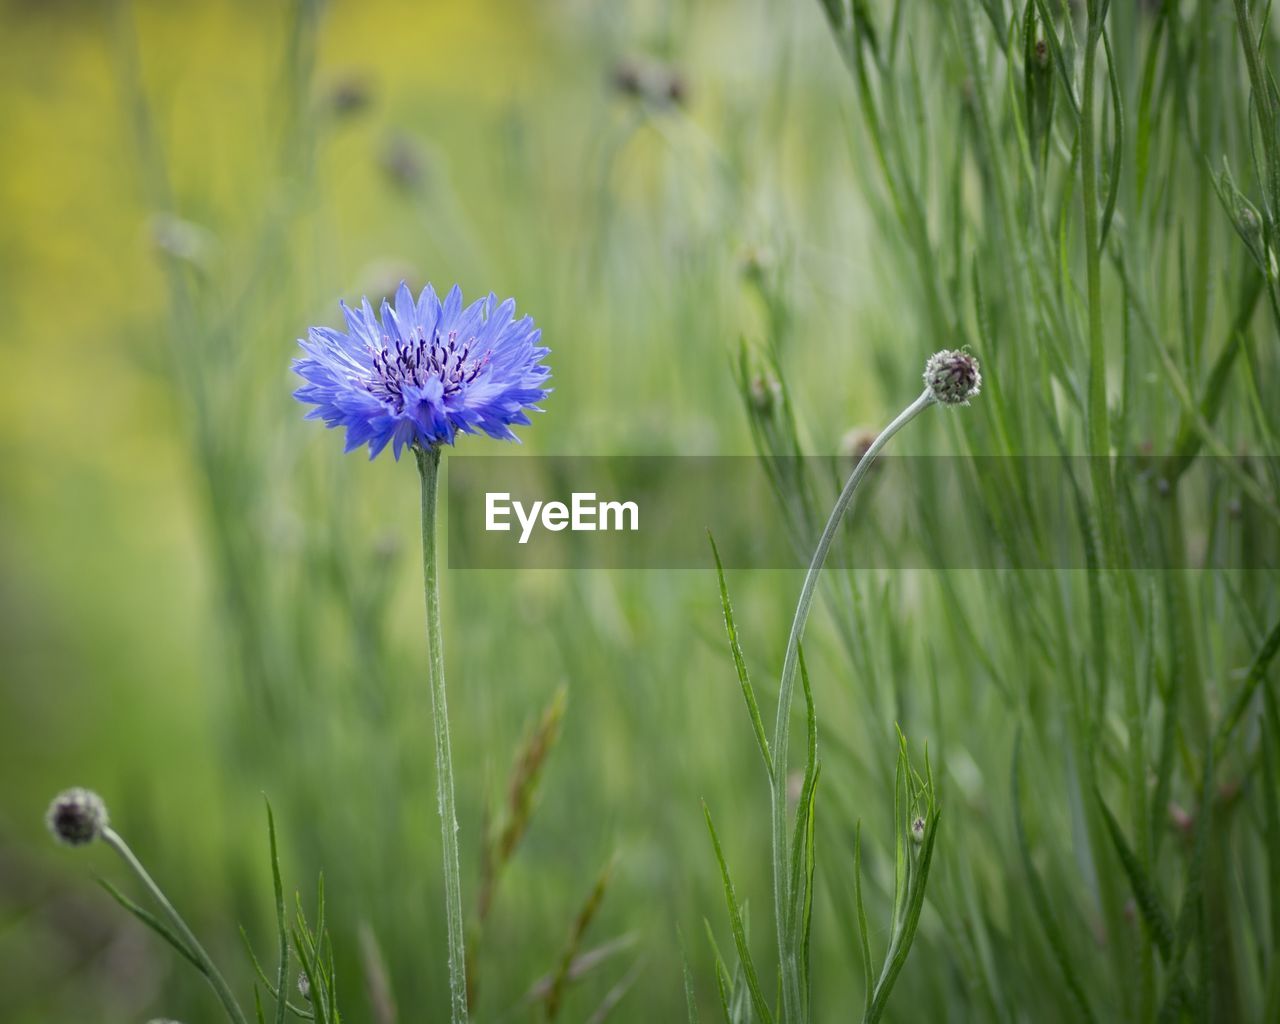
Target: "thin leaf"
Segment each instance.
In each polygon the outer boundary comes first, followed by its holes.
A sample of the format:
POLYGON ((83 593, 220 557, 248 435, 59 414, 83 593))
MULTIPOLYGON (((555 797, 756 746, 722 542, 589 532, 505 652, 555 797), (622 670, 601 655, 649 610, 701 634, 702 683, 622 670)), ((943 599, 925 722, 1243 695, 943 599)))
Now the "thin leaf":
POLYGON ((757 1016, 763 1021, 771 1024, 774 1018, 763 995, 748 945, 740 909, 722 849, 707 804, 703 801, 704 816, 713 844, 715 854, 720 870, 734 938, 740 962, 757 1016))
POLYGON ((204 966, 183 940, 166 925, 153 915, 127 897, 106 879, 96 878, 98 883, 120 906, 163 939, 204 976, 208 979, 209 975, 204 966))
POLYGON ((711 544, 717 572, 724 618, 735 666, 756 738, 769 778, 773 778, 775 770, 764 726, 739 640, 721 559, 713 536, 708 530, 708 538, 711 544))

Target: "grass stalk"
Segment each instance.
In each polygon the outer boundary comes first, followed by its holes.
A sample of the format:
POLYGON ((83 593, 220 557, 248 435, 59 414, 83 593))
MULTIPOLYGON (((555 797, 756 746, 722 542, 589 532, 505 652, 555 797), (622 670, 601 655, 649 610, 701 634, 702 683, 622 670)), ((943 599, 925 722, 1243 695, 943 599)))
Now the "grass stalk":
POLYGON ((781 677, 773 744, 773 771, 771 779, 771 841, 776 925, 780 962, 783 1020, 800 1020, 802 1003, 799 953, 796 930, 788 927, 792 902, 787 813, 786 770, 792 700, 800 647, 820 575, 837 532, 859 484, 875 458, 893 436, 935 400, 927 388, 877 436, 855 467, 839 495, 814 552, 804 580, 791 626, 781 677))
POLYGON ((112 827, 104 826, 101 831, 101 839, 115 851, 140 881, 160 907, 187 948, 187 952, 210 983, 229 1018, 235 1024, 247 1024, 247 1019, 225 979, 185 921, 122 837, 112 827))

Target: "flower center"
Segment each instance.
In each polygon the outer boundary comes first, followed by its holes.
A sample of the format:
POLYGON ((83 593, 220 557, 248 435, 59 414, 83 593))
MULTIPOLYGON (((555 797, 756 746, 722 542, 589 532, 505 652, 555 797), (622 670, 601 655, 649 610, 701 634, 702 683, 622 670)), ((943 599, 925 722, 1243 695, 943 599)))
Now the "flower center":
POLYGON ((437 333, 431 342, 420 335, 416 341, 398 341, 392 346, 384 335, 384 347, 379 350, 370 349, 373 359, 373 376, 365 382, 366 389, 381 400, 394 404, 397 412, 402 411, 405 403, 403 390, 406 385, 421 387, 431 378, 440 379, 446 397, 460 391, 464 385, 473 382, 490 360, 491 350, 476 358, 471 358, 471 348, 474 338, 460 344, 456 332, 451 331, 445 339, 437 333))

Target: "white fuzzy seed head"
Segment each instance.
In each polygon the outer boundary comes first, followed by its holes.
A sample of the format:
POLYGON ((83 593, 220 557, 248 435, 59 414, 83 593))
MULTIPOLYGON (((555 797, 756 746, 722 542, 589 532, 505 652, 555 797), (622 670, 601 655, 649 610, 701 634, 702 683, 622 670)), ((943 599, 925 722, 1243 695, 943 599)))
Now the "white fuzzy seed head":
POLYGON ((52 802, 46 814, 46 824, 54 838, 66 845, 76 846, 88 844, 98 837, 109 822, 106 806, 100 797, 93 791, 77 787, 62 792, 52 802))

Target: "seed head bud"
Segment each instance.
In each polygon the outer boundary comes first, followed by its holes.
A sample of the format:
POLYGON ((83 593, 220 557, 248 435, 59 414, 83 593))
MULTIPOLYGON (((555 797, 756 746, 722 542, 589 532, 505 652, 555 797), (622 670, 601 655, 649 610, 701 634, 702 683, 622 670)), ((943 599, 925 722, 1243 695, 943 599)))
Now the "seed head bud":
POLYGON ((917 816, 910 822, 910 832, 912 841, 917 844, 922 843, 926 832, 926 822, 923 816, 917 816))
POLYGON ((360 114, 372 104, 373 92, 368 80, 359 74, 349 74, 334 81, 330 87, 324 101, 330 112, 339 117, 350 117, 360 114))
POLYGON ((1237 220, 1240 232, 1247 239, 1251 241, 1260 241, 1262 234, 1262 229, 1260 220, 1255 210, 1250 206, 1242 205, 1237 216, 1237 220))
POLYGON ((775 406, 780 397, 781 389, 779 382, 774 378, 756 374, 749 382, 749 395, 752 407, 756 413, 762 417, 767 417, 772 414, 775 406))
POLYGON ((865 427, 854 427, 845 433, 840 442, 839 450, 841 455, 848 459, 857 460, 864 456, 874 442, 877 436, 876 431, 865 427))
POLYGON ((969 405, 968 400, 979 393, 981 386, 981 376, 978 360, 963 350, 943 350, 928 358, 923 376, 926 387, 935 401, 948 405, 969 405))
POLYGON ((100 797, 92 791, 76 787, 60 793, 51 804, 46 815, 46 824, 53 836, 61 843, 72 846, 86 845, 98 837, 109 822, 106 806, 100 797))

